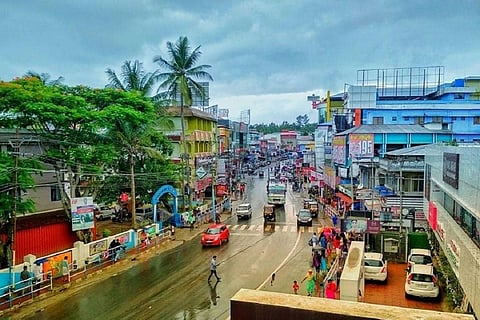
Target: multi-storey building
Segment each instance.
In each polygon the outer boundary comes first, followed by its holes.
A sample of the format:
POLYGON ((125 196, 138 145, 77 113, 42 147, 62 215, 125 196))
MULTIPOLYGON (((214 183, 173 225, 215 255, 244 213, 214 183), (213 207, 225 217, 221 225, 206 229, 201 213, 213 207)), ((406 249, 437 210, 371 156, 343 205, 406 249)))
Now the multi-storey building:
POLYGON ((416 67, 392 69, 370 69, 357 71, 357 85, 347 85, 344 99, 345 109, 350 116, 346 117, 351 120, 355 126, 370 124, 381 124, 397 125, 418 124, 429 129, 452 131, 457 142, 471 142, 480 141, 480 77, 474 76, 457 79, 449 83, 444 83, 444 67, 440 66, 432 67, 416 67))
POLYGON ((181 107, 170 107, 167 111, 174 126, 172 130, 164 132, 174 144, 174 150, 171 157, 173 161, 181 162, 183 156, 187 165, 185 172, 187 186, 187 190, 193 192, 197 195, 205 191, 206 188, 212 184, 213 169, 215 162, 214 156, 217 154, 217 119, 211 114, 195 108, 184 108, 184 128, 186 150, 184 150, 182 140, 181 107))
MULTIPOLYGON (((480 192, 480 185, 479 181, 480 169, 478 162, 480 155, 480 146, 474 146, 470 145, 448 146, 435 145, 427 146, 425 154, 425 212, 428 212, 428 217, 437 249, 441 248, 454 274, 456 279, 449 278, 449 288, 445 291, 451 294, 456 294, 456 298, 463 299, 461 306, 466 306, 478 316, 480 315, 480 297, 479 293, 480 283, 480 200, 478 196, 480 192)), ((448 274, 443 269, 443 274, 448 274)))

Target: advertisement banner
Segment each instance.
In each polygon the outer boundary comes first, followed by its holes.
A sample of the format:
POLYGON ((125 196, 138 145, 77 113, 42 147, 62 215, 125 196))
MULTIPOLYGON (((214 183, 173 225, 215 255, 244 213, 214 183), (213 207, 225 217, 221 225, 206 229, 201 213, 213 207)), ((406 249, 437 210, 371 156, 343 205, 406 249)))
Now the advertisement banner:
POLYGON ((349 146, 350 154, 355 158, 372 158, 374 155, 374 133, 367 133, 365 134, 350 134, 349 139, 349 146))
POLYGON ((345 136, 337 136, 333 137, 333 142, 332 159, 334 163, 338 164, 345 165, 346 161, 346 141, 345 136))
POLYGON ((94 227, 94 205, 92 197, 82 197, 80 198, 73 198, 71 201, 72 223, 72 231, 84 230, 85 229, 90 229, 94 227))

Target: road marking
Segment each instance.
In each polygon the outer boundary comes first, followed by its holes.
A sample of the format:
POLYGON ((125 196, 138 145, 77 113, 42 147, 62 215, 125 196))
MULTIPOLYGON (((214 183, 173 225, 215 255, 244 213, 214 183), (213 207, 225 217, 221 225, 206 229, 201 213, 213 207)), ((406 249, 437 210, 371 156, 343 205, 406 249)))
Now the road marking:
POLYGON ((257 225, 252 225, 247 229, 250 231, 251 231, 255 230, 256 226, 257 225))
POLYGON ((242 230, 242 231, 246 229, 247 225, 241 225, 240 230, 242 230))
POLYGON ((259 231, 263 231, 263 225, 258 225, 256 230, 259 231))
POLYGON ((230 229, 232 230, 236 230, 239 226, 240 225, 235 225, 230 229))
POLYGON ((283 226, 283 227, 282 231, 285 232, 289 231, 288 230, 288 226, 283 226))
MULTIPOLYGON (((297 237, 296 241, 294 245, 287 256, 285 258, 277 267, 276 269, 271 272, 271 274, 276 273, 283 267, 293 254, 297 247, 300 241, 301 235, 300 231, 297 235, 297 237)), ((264 281, 264 282, 259 285, 255 290, 259 290, 266 285, 266 283, 270 281, 272 277, 268 276, 264 281)))

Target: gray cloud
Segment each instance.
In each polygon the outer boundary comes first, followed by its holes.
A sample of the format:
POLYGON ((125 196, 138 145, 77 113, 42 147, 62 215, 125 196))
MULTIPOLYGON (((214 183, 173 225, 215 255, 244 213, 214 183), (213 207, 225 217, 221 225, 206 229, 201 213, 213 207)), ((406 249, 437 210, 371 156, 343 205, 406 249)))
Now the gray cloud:
POLYGON ((54 78, 62 75, 70 85, 82 84, 102 88, 107 80, 104 72, 107 67, 119 70, 124 60, 140 59, 151 70, 157 67, 152 62, 153 56, 166 54, 166 41, 176 41, 181 34, 189 38, 193 47, 200 45, 203 55, 200 63, 213 65, 210 71, 215 80, 211 85, 211 103, 230 108, 231 118, 239 117, 240 110, 251 108, 254 122, 291 121, 298 115, 312 111, 306 99, 307 94, 325 95, 326 89, 334 93, 342 91, 345 83, 355 83, 357 69, 445 65, 445 82, 460 77, 479 74, 477 31, 480 25, 480 3, 474 0, 458 1, 449 0, 393 1, 372 0, 367 2, 351 0, 343 1, 295 1, 283 0, 211 1, 207 0, 187 1, 122 0, 84 1, 25 1, 3 0, 0 15, 0 35, 2 39, 0 50, 0 79, 7 81, 30 70, 49 73, 54 78))

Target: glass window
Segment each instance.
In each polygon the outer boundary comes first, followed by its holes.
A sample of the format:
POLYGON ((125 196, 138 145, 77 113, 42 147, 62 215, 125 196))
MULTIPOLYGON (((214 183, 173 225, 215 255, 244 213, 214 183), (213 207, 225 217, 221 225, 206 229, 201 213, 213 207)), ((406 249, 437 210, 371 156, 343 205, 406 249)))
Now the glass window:
POLYGON ((444 194, 444 203, 443 205, 447 212, 452 216, 458 221, 460 221, 455 218, 454 205, 454 201, 450 196, 445 193, 444 194))
POLYGON ((373 117, 373 124, 378 124, 376 125, 383 124, 384 124, 384 118, 382 117, 373 117))
POLYGON ((417 124, 424 124, 425 120, 423 116, 421 117, 414 117, 414 123, 417 124))
POLYGON ((392 121, 397 121, 397 117, 396 116, 392 116, 392 121))
POLYGON ((474 118, 473 116, 474 124, 480 124, 480 116, 475 116, 474 118))
POLYGON ((61 199, 60 190, 58 186, 56 184, 55 186, 51 186, 51 201, 60 201, 61 199))
POLYGON ((433 116, 432 118, 432 122, 435 123, 442 123, 443 119, 443 117, 441 116, 433 116))
POLYGON ((463 208, 461 208, 461 214, 460 212, 461 218, 461 225, 467 232, 471 237, 473 235, 472 220, 472 216, 468 211, 463 208))
POLYGON ((472 217, 472 237, 479 245, 480 243, 480 220, 475 217, 472 217))

